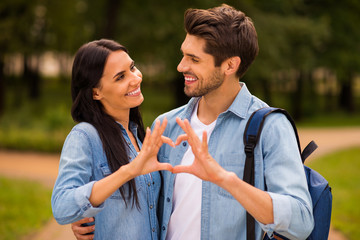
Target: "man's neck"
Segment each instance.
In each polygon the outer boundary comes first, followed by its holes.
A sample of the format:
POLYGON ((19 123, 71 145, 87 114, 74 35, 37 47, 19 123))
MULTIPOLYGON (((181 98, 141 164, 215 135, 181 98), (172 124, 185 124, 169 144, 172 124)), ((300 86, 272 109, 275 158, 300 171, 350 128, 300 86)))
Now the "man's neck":
POLYGON ((207 125, 211 123, 217 119, 220 114, 228 109, 231 105, 235 99, 237 95, 241 89, 239 82, 232 81, 231 83, 225 84, 225 83, 217 89, 205 95, 200 99, 198 109, 197 116, 201 122, 207 125))

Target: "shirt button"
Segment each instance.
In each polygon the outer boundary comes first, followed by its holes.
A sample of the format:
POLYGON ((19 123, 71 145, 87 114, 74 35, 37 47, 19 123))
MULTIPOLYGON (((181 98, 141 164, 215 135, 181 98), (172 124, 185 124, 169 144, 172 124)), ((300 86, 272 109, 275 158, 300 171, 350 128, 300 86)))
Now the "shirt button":
POLYGON ((168 196, 166 200, 168 201, 166 202, 170 202, 170 198, 168 196))
POLYGON ((155 228, 152 228, 152 232, 155 232, 155 228))
POLYGON ((165 226, 162 226, 162 230, 165 231, 166 227, 165 229, 165 226))
POLYGON ((150 181, 148 184, 149 188, 151 185, 150 181))
POLYGON ((184 148, 187 144, 186 142, 183 142, 183 143, 184 148))
POLYGON ((154 208, 153 207, 153 205, 150 205, 150 209, 154 208))

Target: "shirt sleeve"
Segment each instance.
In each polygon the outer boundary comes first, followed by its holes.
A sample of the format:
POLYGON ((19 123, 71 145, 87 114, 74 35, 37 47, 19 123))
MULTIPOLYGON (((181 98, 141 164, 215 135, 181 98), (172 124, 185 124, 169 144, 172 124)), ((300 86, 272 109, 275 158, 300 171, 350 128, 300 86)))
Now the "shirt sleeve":
POLYGON ((89 201, 92 189, 95 182, 91 178, 93 170, 92 151, 91 145, 86 133, 72 130, 65 141, 60 159, 59 172, 52 194, 52 208, 54 217, 59 224, 66 224, 74 222, 86 217, 90 217, 94 216, 104 208, 103 204, 97 207, 93 207, 89 201))
POLYGON ((288 238, 305 239, 312 231, 314 224, 312 212, 312 206, 311 197, 307 185, 306 176, 299 152, 294 131, 290 123, 283 114, 272 114, 266 119, 259 144, 262 148, 262 152, 264 159, 264 166, 265 182, 268 193, 272 200, 273 205, 274 223, 266 225, 260 224, 262 228, 270 237, 276 232, 288 238))

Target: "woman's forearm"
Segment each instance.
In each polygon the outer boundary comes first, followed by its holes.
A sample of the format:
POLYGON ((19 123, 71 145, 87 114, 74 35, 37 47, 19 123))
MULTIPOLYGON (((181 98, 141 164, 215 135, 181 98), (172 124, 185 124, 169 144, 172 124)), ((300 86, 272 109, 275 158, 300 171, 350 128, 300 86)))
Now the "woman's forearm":
POLYGON ((96 182, 93 186, 91 194, 89 200, 91 204, 95 207, 99 206, 101 204, 118 189, 124 184, 130 180, 134 177, 129 169, 129 164, 121 166, 117 171, 116 171, 110 175, 96 182))

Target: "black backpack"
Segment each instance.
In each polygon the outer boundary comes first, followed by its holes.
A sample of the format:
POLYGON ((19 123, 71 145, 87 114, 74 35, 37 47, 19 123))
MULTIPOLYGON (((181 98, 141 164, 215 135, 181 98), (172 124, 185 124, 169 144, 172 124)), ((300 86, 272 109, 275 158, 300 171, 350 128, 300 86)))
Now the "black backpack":
MULTIPOLYGON (((265 118, 271 113, 275 112, 284 114, 290 122, 293 127, 296 137, 301 158, 303 163, 308 156, 318 147, 312 140, 302 152, 301 150, 300 143, 297 130, 294 121, 286 110, 278 108, 266 107, 258 110, 253 113, 247 123, 244 135, 244 141, 246 157, 243 180, 249 184, 254 185, 254 149, 259 139, 265 118)), ((332 197, 331 188, 329 185, 327 180, 315 171, 304 165, 309 191, 312 199, 314 220, 315 224, 314 228, 311 234, 307 239, 312 240, 327 240, 329 232, 330 226, 332 203, 332 197)), ((255 219, 247 212, 246 220, 247 224, 247 240, 255 240, 255 219)), ((276 233, 275 233, 276 239, 288 239, 276 233)), ((265 233, 264 240, 268 240, 268 237, 265 233)))

